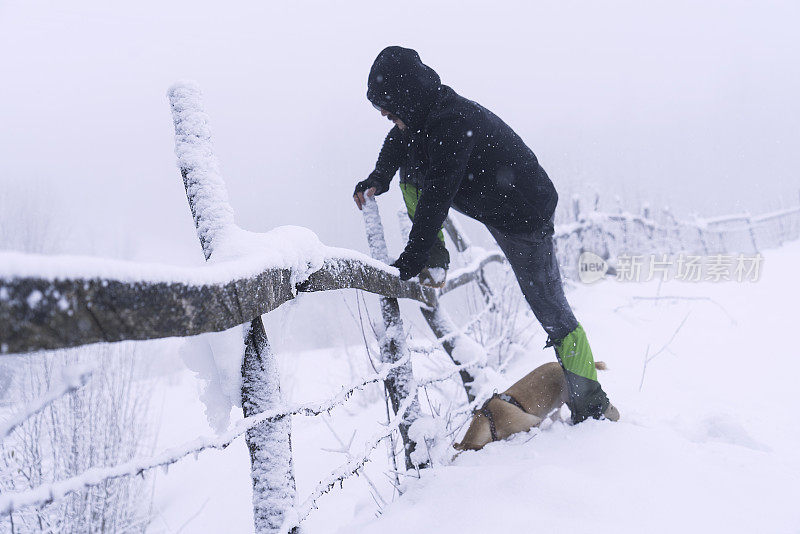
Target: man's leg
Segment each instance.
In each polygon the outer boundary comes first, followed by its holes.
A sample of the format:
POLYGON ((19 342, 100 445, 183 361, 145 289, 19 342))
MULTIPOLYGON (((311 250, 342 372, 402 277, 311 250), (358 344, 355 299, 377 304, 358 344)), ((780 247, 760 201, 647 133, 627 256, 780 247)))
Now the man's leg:
POLYGON ((553 346, 558 360, 564 370, 569 391, 570 400, 568 406, 572 413, 573 422, 578 423, 589 417, 599 418, 609 407, 609 401, 598 381, 592 353, 585 332, 573 314, 565 296, 553 244, 551 229, 536 235, 506 235, 496 230, 489 228, 512 267, 523 293, 533 312, 548 335, 548 346, 553 346))
MULTIPOLYGON (((445 271, 449 268, 450 258, 449 253, 445 246, 445 240, 443 230, 440 229, 437 240, 431 250, 426 265, 427 270, 439 268, 445 271)), ((400 186, 403 196, 409 218, 413 221, 420 193, 418 188, 414 184, 407 182, 400 182, 400 186)), ((444 273, 441 280, 443 285, 444 279, 444 273)), ((421 274, 420 281, 425 277, 421 274)))

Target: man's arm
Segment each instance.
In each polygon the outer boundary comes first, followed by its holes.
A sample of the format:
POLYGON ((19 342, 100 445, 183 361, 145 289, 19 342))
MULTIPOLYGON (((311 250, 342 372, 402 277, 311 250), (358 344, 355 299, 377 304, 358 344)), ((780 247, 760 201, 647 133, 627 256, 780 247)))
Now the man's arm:
POLYGON ((430 165, 422 187, 421 192, 408 242, 404 251, 393 265, 400 269, 402 279, 408 279, 418 274, 424 266, 430 250, 434 243, 464 176, 467 164, 474 145, 477 132, 462 117, 450 117, 441 121, 440 126, 432 128, 427 146, 430 165))
POLYGON ((373 173, 378 173, 380 177, 385 183, 385 189, 381 192, 376 191, 377 195, 389 189, 389 184, 401 165, 407 154, 407 145, 403 132, 395 125, 389 132, 385 139, 378 157, 373 173))
POLYGON ((356 185, 353 195, 359 209, 363 204, 363 193, 374 188, 374 194, 379 195, 389 190, 390 183, 406 156, 407 152, 406 142, 400 129, 395 125, 389 132, 385 139, 378 157, 375 168, 366 179, 356 185))

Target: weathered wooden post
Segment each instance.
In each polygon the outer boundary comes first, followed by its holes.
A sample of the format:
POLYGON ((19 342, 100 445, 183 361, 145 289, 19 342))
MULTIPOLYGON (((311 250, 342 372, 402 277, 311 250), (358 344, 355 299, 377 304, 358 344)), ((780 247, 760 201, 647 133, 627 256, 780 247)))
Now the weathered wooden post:
MULTIPOLYGON (((443 227, 452 241, 455 245, 458 252, 466 255, 468 261, 472 259, 471 250, 472 244, 465 234, 456 220, 449 216, 445 220, 443 227)), ((493 292, 486 279, 483 267, 477 273, 476 282, 486 304, 491 305, 494 309, 493 298, 493 292)))
POLYGON ((680 237, 680 230, 676 219, 671 210, 667 205, 662 210, 662 217, 664 221, 665 250, 671 253, 677 252, 679 247, 680 237), (671 232, 673 236, 670 235, 671 232))
POLYGON ((753 226, 752 217, 749 212, 746 212, 746 216, 745 220, 747 227, 749 235, 753 248, 753 253, 758 253, 759 249, 757 244, 754 227, 753 226))
MULTIPOLYGON (((458 344, 475 343, 458 330, 450 317, 440 304, 437 294, 431 306, 421 305, 420 311, 433 333, 441 342, 442 347, 457 367, 463 364, 456 355, 456 348, 458 344)), ((459 252, 467 254, 470 244, 465 235, 460 231, 455 223, 448 216, 444 226, 459 252)), ((467 369, 460 369, 459 373, 469 404, 476 399, 476 393, 473 389, 475 378, 467 369)), ((483 276, 483 269, 479 269, 476 275, 476 281, 485 301, 489 303, 493 301, 493 298, 483 276)), ((398 214, 402 236, 407 242, 411 224, 405 211, 401 210, 398 214)))
POLYGON ((580 198, 577 194, 573 194, 571 199, 572 201, 572 207, 574 220, 577 222, 580 218, 580 198))
MULTIPOLYGON (((217 240, 221 238, 222 231, 235 226, 232 209, 228 202, 226 188, 213 153, 208 118, 203 109, 200 88, 192 83, 179 83, 170 88, 168 95, 172 111, 176 136, 176 153, 188 200, 206 260, 211 258, 217 240)), ((246 440, 250 453, 255 533, 279 532, 287 511, 295 504, 296 496, 291 447, 291 417, 284 417, 271 421, 266 421, 246 432, 246 440)), ((246 331, 242 370, 242 405, 245 418, 281 406, 280 380, 276 359, 270 348, 262 320, 258 317, 252 321, 246 331)))
MULTIPOLYGON (((421 415, 417 395, 417 386, 413 376, 412 366, 410 360, 405 364, 391 371, 385 381, 385 385, 394 412, 397 413, 403 401, 411 395, 415 398, 405 415, 403 423, 398 426, 404 446, 406 469, 413 469, 415 465, 411 458, 417 444, 409 437, 409 427, 421 415)), ((393 363, 407 356, 408 352, 398 300, 396 298, 380 297, 380 307, 385 329, 383 337, 380 341, 381 351, 381 360, 385 363, 393 363)), ((363 208, 363 214, 370 253, 373 258, 389 264, 388 250, 377 203, 373 197, 365 196, 366 202, 363 208)))
POLYGON ((643 202, 640 211, 641 223, 641 227, 647 239, 647 248, 650 252, 654 252, 655 241, 654 236, 656 230, 654 225, 655 221, 651 220, 651 210, 648 202, 643 202))
POLYGON ((631 253, 630 249, 629 230, 627 218, 623 209, 621 197, 617 195, 615 198, 617 205, 617 209, 621 223, 622 240, 622 244, 618 253, 629 254, 631 253))
POLYGON ((708 242, 706 238, 705 232, 707 228, 707 224, 705 220, 700 218, 695 214, 693 224, 697 231, 699 241, 702 248, 701 249, 702 253, 707 256, 709 254, 709 250, 708 242))

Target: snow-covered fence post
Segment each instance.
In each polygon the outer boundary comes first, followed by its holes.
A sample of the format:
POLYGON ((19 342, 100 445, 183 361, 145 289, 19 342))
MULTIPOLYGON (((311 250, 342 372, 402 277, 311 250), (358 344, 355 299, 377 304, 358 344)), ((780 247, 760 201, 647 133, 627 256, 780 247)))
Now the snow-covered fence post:
MULTIPOLYGON (((438 300, 431 309, 420 305, 420 311, 434 334, 440 341, 443 348, 456 366, 461 366, 466 363, 473 363, 475 359, 481 358, 482 352, 476 342, 457 330, 448 313, 439 305, 438 300), (467 362, 461 361, 461 357, 465 354, 464 347, 469 347, 470 356, 473 361, 467 362)), ((473 389, 475 378, 467 369, 461 368, 459 372, 468 401, 471 404, 476 398, 476 393, 473 389)))
MULTIPOLYGON (((472 243, 465 234, 456 220, 449 216, 445 219, 444 228, 450 238, 455 245, 458 252, 467 255, 467 263, 471 260, 471 251, 472 243)), ((493 292, 486 279, 484 270, 482 267, 477 273, 476 282, 486 304, 492 304, 493 300, 493 292)))
MULTIPOLYGON (((176 153, 188 200, 206 260, 211 259, 215 242, 226 228, 234 227, 233 211, 228 202, 227 192, 214 155, 207 115, 203 111, 200 88, 194 83, 177 83, 168 92, 176 133, 176 153)), ((246 432, 246 440, 250 453, 255 533, 277 533, 284 521, 286 512, 294 506, 296 498, 291 449, 291 417, 283 417, 261 423, 246 432)), ((261 318, 257 317, 249 325, 244 341, 245 345, 242 363, 242 404, 245 417, 280 408, 282 404, 279 374, 275 355, 271 351, 261 318)))
MULTIPOLYGON (((785 237, 787 234, 784 224, 784 217, 778 217, 779 232, 778 233, 779 238, 778 240, 779 246, 782 246, 785 241, 785 237)), ((781 202, 781 209, 783 206, 783 202, 781 202)))
POLYGON ((576 194, 572 194, 572 200, 573 216, 575 221, 578 222, 580 218, 580 197, 576 194))
MULTIPOLYGON (((452 217, 448 215, 444 222, 443 226, 446 232, 454 244, 457 250, 462 253, 468 250, 471 246, 471 242, 466 236, 460 228, 460 225, 452 217)), ((405 211, 399 212, 399 216, 404 215, 405 211)))
POLYGON ((747 226, 748 232, 753 248, 753 253, 758 253, 759 250, 753 226, 752 218, 749 212, 747 211, 745 221, 747 226))
POLYGON ((707 256, 709 253, 709 249, 707 241, 704 230, 706 226, 704 221, 701 221, 699 218, 695 217, 695 221, 694 223, 698 233, 698 238, 702 247, 703 254, 707 256))
MULTIPOLYGON (((404 400, 410 396, 414 397, 403 421, 398 427, 403 441, 406 465, 407 470, 416 467, 411 458, 417 444, 409 437, 409 427, 421 415, 417 395, 417 386, 413 376, 412 366, 410 361, 406 364, 391 371, 384 382, 393 410, 397 414, 404 400)), ((384 363, 393 363, 405 357, 408 353, 398 300, 396 298, 380 297, 380 307, 385 329, 380 343, 381 349, 381 358, 384 363)), ((373 258, 389 264, 388 250, 376 199, 365 195, 366 201, 362 210, 370 253, 373 258)))
POLYGON ((676 219, 671 210, 668 206, 665 206, 662 211, 665 224, 670 226, 665 231, 667 246, 667 252, 674 253, 678 251, 680 247, 680 228, 676 219))
POLYGON ((630 252, 629 227, 628 222, 628 218, 625 213, 623 209, 621 197, 616 196, 616 200, 618 209, 618 213, 620 218, 621 223, 622 243, 620 251, 625 254, 629 254, 630 252))
POLYGON ((654 221, 651 221, 651 210, 648 202, 644 202, 641 207, 640 211, 641 223, 641 228, 645 237, 646 243, 652 253, 653 251, 652 247, 654 243, 655 228, 653 225, 654 221))
MULTIPOLYGON (((447 312, 441 306, 437 295, 430 306, 420 306, 420 311, 434 334, 440 341, 443 348, 456 366, 461 366, 463 363, 457 354, 457 346, 466 347, 475 345, 474 341, 468 338, 457 329, 447 312)), ((448 217, 445 224, 445 228, 459 252, 464 253, 468 251, 470 244, 463 232, 459 231, 456 224, 448 217)), ((469 404, 477 398, 473 388, 475 378, 467 369, 461 368, 459 372, 469 404)), ((488 302, 493 301, 489 288, 483 276, 483 268, 476 272, 476 280, 483 296, 488 302)), ((410 222, 405 211, 401 210, 398 214, 402 236, 406 242, 410 231, 410 222)))

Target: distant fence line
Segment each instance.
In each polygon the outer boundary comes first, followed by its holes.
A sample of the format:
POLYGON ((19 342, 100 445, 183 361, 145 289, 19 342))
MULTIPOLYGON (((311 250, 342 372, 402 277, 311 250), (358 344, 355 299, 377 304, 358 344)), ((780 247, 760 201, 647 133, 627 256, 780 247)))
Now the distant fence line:
POLYGON ((582 251, 593 252, 612 262, 621 255, 650 254, 673 254, 681 252, 705 256, 736 253, 755 254, 766 249, 779 247, 785 242, 800 239, 800 205, 755 216, 746 213, 709 218, 698 218, 692 221, 678 221, 669 210, 662 210, 658 221, 653 217, 652 210, 644 208, 640 214, 625 212, 582 212, 576 201, 573 205, 574 222, 557 225, 554 236, 557 256, 564 275, 573 278, 577 278, 577 260, 582 251))

